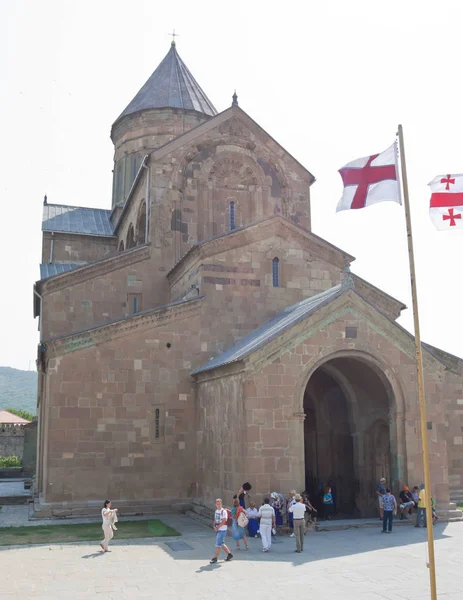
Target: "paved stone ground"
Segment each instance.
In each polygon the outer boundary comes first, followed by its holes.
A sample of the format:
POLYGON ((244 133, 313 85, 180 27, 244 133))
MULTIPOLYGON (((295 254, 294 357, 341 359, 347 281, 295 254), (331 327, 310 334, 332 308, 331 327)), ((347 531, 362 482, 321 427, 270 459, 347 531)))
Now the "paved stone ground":
MULTIPOLYGON (((182 533, 183 537, 170 539, 117 541, 117 531, 111 553, 102 555, 95 543, 0 548, 1 581, 0 596, 2 600, 51 600, 66 597, 78 600, 102 597, 111 600, 124 600, 150 598, 175 599, 179 598, 228 600, 246 597, 269 600, 314 597, 318 600, 330 600, 335 596, 347 600, 425 600, 429 598, 429 575, 426 566, 426 530, 406 527, 398 528, 390 535, 381 535, 378 529, 358 529, 307 534, 303 554, 294 554, 294 539, 280 537, 270 553, 262 553, 259 539, 250 540, 250 551, 236 552, 234 561, 210 566, 209 561, 213 551, 213 534, 211 530, 183 516, 165 514, 161 519, 182 533), (181 540, 193 549, 173 552, 166 543, 181 540)), ((463 523, 438 524, 435 529, 439 600, 461 600, 463 596, 463 571, 461 564, 463 541, 463 523)), ((226 538, 232 548, 235 542, 230 538, 226 538)))

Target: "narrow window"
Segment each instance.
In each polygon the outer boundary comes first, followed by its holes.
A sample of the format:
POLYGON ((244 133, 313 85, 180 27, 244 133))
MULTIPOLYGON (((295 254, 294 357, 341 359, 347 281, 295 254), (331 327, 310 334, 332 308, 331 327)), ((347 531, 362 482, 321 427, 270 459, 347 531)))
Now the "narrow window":
POLYGON ((279 287, 280 283, 279 262, 280 262, 278 258, 276 256, 272 261, 272 267, 273 283, 273 287, 279 287))
POLYGON ((157 408, 155 410, 155 439, 160 439, 160 410, 161 409, 157 408))
POLYGON ((127 300, 127 306, 129 314, 135 314, 143 310, 142 303, 142 293, 129 293, 127 300))
POLYGON ((135 180, 135 177, 137 173, 137 158, 136 154, 133 158, 133 180, 131 181, 135 180))
POLYGON ((121 186, 121 174, 122 176, 121 169, 121 165, 119 162, 116 167, 116 202, 118 202, 120 198, 121 186))
POLYGON ((235 215, 235 203, 236 202, 232 201, 229 204, 229 226, 230 230, 234 230, 236 228, 235 215))

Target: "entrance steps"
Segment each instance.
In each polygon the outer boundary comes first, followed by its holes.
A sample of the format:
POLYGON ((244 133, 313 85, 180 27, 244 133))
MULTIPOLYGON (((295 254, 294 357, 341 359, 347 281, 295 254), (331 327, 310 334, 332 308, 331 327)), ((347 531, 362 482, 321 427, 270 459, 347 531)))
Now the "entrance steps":
MULTIPOLYGON (((86 503, 64 503, 50 504, 44 503, 35 498, 29 520, 50 519, 79 519, 83 517, 101 519, 102 501, 90 501, 86 503)), ((119 508, 119 515, 123 517, 128 517, 153 516, 163 514, 185 513, 189 508, 191 504, 191 500, 187 499, 182 499, 162 500, 162 501, 154 499, 145 501, 115 500, 112 501, 114 508, 119 508)))
POLYGON ((463 504, 463 489, 461 488, 459 489, 451 489, 450 492, 450 497, 452 502, 460 504, 463 504))
POLYGON ((204 506, 194 503, 192 503, 186 512, 186 516, 207 526, 213 529, 214 519, 214 510, 204 506))

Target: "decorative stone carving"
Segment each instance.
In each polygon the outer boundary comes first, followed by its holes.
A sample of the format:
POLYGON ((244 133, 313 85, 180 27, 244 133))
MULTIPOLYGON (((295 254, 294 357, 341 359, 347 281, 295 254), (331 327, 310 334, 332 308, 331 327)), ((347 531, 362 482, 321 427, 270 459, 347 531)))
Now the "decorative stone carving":
POLYGON ((227 158, 215 163, 209 172, 208 181, 216 183, 217 186, 228 188, 241 188, 245 186, 257 185, 257 178, 251 168, 247 165, 235 159, 227 158))

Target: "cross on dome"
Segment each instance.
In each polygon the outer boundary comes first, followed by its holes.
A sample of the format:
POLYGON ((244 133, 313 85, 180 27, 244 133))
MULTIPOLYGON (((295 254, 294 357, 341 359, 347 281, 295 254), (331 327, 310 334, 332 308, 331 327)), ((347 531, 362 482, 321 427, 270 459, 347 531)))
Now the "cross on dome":
POLYGON ((171 45, 175 46, 176 45, 175 38, 179 36, 180 35, 175 33, 175 29, 173 29, 173 32, 167 35, 173 36, 171 37, 173 38, 171 44, 171 45))

